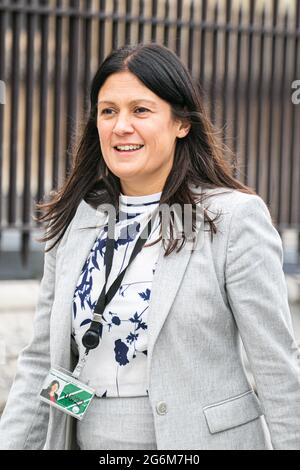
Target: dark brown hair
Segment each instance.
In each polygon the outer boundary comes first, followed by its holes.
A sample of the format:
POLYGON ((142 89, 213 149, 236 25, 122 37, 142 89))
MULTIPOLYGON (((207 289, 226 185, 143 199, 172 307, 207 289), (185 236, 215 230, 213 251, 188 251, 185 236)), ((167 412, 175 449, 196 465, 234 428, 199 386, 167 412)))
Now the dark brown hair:
MULTIPOLYGON (((158 96, 170 104, 173 118, 189 122, 191 126, 188 134, 183 138, 177 139, 173 165, 163 188, 160 203, 171 206, 176 203, 182 206, 203 201, 207 197, 204 190, 201 198, 192 191, 191 184, 202 188, 231 188, 255 195, 253 190, 239 182, 233 175, 234 166, 225 157, 225 147, 218 142, 215 130, 207 116, 202 101, 200 88, 176 54, 165 46, 150 42, 146 44, 127 45, 113 51, 100 66, 92 81, 90 93, 90 112, 76 150, 72 170, 60 190, 51 193, 51 202, 35 204, 38 211, 45 211, 44 215, 38 216, 35 220, 48 222, 45 236, 37 241, 43 242, 56 238, 55 242, 47 251, 51 250, 60 240, 74 216, 77 208, 82 199, 96 208, 102 203, 111 203, 118 209, 119 197, 121 190, 119 178, 107 168, 101 151, 97 127, 97 103, 99 90, 111 74, 123 71, 128 71, 135 75, 142 83, 158 96)), ((169 243, 165 251, 165 257, 175 249, 180 250, 185 242, 184 235, 182 245, 178 247, 179 241, 172 236, 173 230, 171 225, 169 243)), ((210 218, 206 210, 203 218, 209 225, 212 237, 217 231, 214 219, 210 218)))

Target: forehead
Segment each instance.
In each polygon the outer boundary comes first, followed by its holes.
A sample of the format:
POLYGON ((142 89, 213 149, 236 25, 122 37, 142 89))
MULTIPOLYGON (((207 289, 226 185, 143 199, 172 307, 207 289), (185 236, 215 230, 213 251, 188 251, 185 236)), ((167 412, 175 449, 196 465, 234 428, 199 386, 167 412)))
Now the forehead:
POLYGON ((98 92, 98 104, 114 104, 120 103, 133 104, 143 102, 154 105, 162 101, 159 97, 143 84, 136 76, 129 72, 119 72, 113 74, 108 77, 98 92))

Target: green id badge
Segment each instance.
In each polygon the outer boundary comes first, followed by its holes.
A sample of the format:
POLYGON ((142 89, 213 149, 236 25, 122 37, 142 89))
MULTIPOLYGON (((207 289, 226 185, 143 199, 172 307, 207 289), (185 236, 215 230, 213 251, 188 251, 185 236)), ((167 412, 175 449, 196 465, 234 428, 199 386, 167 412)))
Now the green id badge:
POLYGON ((63 372, 58 369, 52 368, 49 373, 44 382, 43 387, 39 395, 41 400, 80 420, 82 420, 86 412, 89 405, 95 394, 95 390, 68 374, 68 371, 63 372))

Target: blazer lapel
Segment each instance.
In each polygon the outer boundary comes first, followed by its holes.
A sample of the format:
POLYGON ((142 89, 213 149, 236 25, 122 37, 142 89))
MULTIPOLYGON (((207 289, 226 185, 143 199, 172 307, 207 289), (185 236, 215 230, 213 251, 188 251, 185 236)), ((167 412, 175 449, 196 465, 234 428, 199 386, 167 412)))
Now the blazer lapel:
POLYGON ((191 250, 185 246, 182 250, 177 253, 173 251, 171 254, 166 257, 163 256, 165 252, 163 246, 161 246, 156 270, 153 278, 152 285, 151 295, 148 313, 148 345, 147 354, 148 367, 147 376, 149 385, 153 350, 157 339, 170 311, 171 307, 181 283, 191 255, 191 250))
POLYGON ((105 222, 106 217, 106 213, 98 209, 94 209, 83 200, 79 205, 67 238, 65 245, 63 244, 61 252, 57 262, 58 280, 56 287, 56 294, 51 317, 51 321, 60 326, 55 328, 55 335, 51 335, 52 364, 67 368, 71 368, 70 340, 71 334, 72 308, 73 298, 75 290, 81 271, 93 245, 105 222), (63 316, 62 311, 66 313, 63 316))

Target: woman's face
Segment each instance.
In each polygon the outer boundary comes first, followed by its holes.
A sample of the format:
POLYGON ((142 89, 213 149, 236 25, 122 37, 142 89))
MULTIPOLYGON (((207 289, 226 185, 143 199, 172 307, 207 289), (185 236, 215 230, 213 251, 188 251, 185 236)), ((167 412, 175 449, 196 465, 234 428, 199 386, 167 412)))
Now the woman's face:
POLYGON ((107 166, 114 174, 120 178, 123 193, 129 195, 139 195, 160 192, 172 167, 176 142, 176 138, 184 137, 188 132, 187 128, 183 129, 181 123, 172 119, 170 105, 155 94, 140 82, 138 78, 129 72, 125 71, 110 75, 104 83, 98 94, 98 102, 97 125, 102 153, 107 166), (134 144, 143 145, 142 149, 131 151, 118 151, 115 146, 134 144))
POLYGON ((58 388, 58 384, 54 383, 56 384, 53 384, 51 388, 51 392, 56 392, 57 391, 59 387, 58 388))

